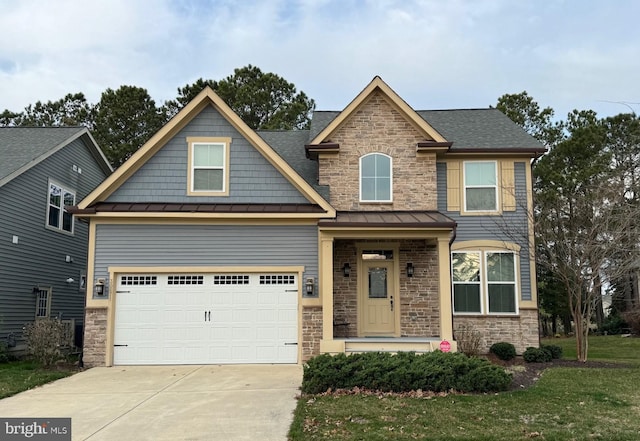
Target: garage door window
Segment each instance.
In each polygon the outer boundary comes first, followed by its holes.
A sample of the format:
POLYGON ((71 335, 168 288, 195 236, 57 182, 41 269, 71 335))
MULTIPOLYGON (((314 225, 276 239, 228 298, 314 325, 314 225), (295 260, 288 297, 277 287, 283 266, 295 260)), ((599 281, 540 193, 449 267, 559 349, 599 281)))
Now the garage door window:
POLYGON ((157 276, 121 276, 121 285, 135 286, 140 285, 157 285, 157 276))
POLYGON ((249 275, 215 275, 213 283, 215 285, 245 285, 249 284, 249 275))
POLYGON ((295 276, 291 275, 260 275, 260 284, 263 285, 286 284, 286 285, 295 284, 295 276))
POLYGON ((204 275, 176 275, 174 276, 168 276, 168 285, 202 285, 204 282, 204 275))

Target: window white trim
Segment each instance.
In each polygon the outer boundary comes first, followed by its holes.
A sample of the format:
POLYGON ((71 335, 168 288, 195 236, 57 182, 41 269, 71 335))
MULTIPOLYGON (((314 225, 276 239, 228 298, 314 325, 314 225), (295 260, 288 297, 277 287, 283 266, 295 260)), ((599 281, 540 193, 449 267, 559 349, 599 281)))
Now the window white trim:
POLYGON ((519 268, 519 254, 515 251, 504 249, 459 249, 451 252, 451 277, 452 285, 451 294, 452 310, 455 315, 517 315, 519 310, 520 283, 519 268), (480 311, 455 311, 455 285, 476 284, 475 282, 455 282, 453 271, 453 254, 479 254, 480 288, 480 311), (514 281, 489 281, 487 267, 487 254, 509 254, 513 256, 514 268, 514 281), (499 312, 493 312, 489 310, 489 284, 494 285, 510 285, 514 287, 514 311, 499 312))
MULTIPOLYGON (((390 156, 383 153, 375 152, 364 155, 359 158, 359 201, 365 203, 388 203, 393 202, 393 158, 390 156), (388 159, 389 163, 389 199, 382 199, 374 197, 373 199, 367 199, 363 198, 363 160, 366 158, 372 156, 377 157, 379 156, 388 159)), ((378 179, 386 179, 386 176, 378 176, 374 172, 374 176, 365 176, 365 178, 373 178, 375 183, 377 184, 378 179)))
POLYGON ((188 151, 187 195, 194 196, 229 196, 229 162, 231 138, 225 137, 187 137, 188 151), (223 155, 222 165, 195 166, 195 155, 194 151, 196 147, 201 145, 216 145, 222 147, 223 155), (222 188, 219 190, 195 190, 195 180, 196 170, 222 170, 222 188))
POLYGON ((74 230, 74 218, 72 214, 67 211, 65 207, 75 205, 76 195, 75 191, 49 178, 47 190, 47 206, 45 224, 46 228, 62 232, 68 234, 73 234, 74 230), (60 193, 58 202, 52 200, 52 194, 54 191, 60 193), (66 202, 72 202, 69 204, 65 204, 65 197, 71 196, 72 200, 66 202))
POLYGON ((500 203, 499 194, 499 182, 498 161, 463 161, 462 165, 463 187, 463 196, 464 212, 477 214, 482 213, 494 213, 499 212, 500 203), (479 164, 482 163, 490 163, 494 165, 495 181, 493 185, 489 184, 475 185, 467 184, 467 165, 472 164, 479 164), (495 194, 495 205, 493 209, 469 209, 467 205, 467 189, 474 189, 472 188, 483 189, 493 189, 495 194))

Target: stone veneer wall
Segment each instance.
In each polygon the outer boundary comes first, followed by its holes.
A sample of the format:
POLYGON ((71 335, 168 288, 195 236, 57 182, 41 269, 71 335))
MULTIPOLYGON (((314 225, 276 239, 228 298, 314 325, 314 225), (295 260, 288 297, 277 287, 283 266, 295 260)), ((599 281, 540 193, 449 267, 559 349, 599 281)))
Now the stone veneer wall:
POLYGON ((432 153, 416 153, 417 143, 427 139, 399 112, 378 92, 365 101, 357 111, 353 113, 331 137, 330 141, 338 143, 340 147, 338 154, 321 154, 319 160, 319 184, 331 186, 330 202, 335 209, 344 211, 359 210, 437 210, 436 156, 432 153), (393 158, 393 203, 359 203, 359 160, 362 155, 375 152, 387 154, 393 158))
POLYGON ((358 278, 357 257, 357 251, 355 241, 336 240, 334 244, 333 278, 334 290, 334 322, 340 325, 334 327, 334 337, 338 338, 353 337, 357 337, 357 282, 358 278), (351 272, 349 277, 344 277, 343 266, 345 263, 349 263, 351 272))
POLYGON ((91 308, 86 310, 84 329, 83 352, 82 359, 85 367, 106 366, 106 349, 107 327, 107 308, 91 308))
POLYGON ((400 280, 401 308, 401 337, 440 337, 439 292, 438 252, 435 245, 428 244, 423 240, 407 240, 400 243, 399 267, 401 271, 400 280), (414 264, 414 276, 410 278, 406 276, 406 265, 408 261, 414 264))
POLYGON ((540 342, 539 338, 538 323, 538 310, 520 310, 519 316, 474 316, 470 317, 460 316, 454 316, 454 335, 457 328, 464 324, 472 326, 475 330, 479 331, 482 337, 481 352, 488 353, 491 345, 498 342, 508 342, 514 345, 518 354, 522 354, 526 348, 531 346, 538 347, 540 342))
POLYGON ((322 338, 323 329, 322 328, 323 312, 322 307, 308 307, 304 306, 302 312, 302 351, 301 356, 303 362, 320 353, 320 342, 322 338))
MULTIPOLYGON (((436 246, 429 244, 424 240, 405 240, 400 242, 399 264, 400 268, 400 329, 402 337, 439 337, 439 286, 438 255, 436 246), (410 278, 406 276, 406 262, 412 262, 415 269, 414 277, 410 278)), ((334 338, 357 337, 357 253, 356 242, 351 240, 337 240, 334 244, 334 321, 339 325, 334 327, 334 338), (343 264, 348 262, 352 270, 349 277, 343 277, 343 264)), ((378 247, 386 241, 371 241, 378 247)))

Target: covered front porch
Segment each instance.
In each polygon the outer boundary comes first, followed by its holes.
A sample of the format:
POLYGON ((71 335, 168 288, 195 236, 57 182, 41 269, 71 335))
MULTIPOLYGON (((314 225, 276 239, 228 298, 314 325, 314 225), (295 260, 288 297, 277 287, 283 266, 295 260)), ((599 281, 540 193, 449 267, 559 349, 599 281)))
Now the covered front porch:
POLYGON ((336 219, 320 222, 320 294, 322 309, 322 337, 319 348, 321 353, 346 353, 380 351, 396 352, 401 351, 429 352, 439 348, 443 341, 448 342, 452 351, 457 349, 453 340, 450 268, 450 243, 454 234, 455 222, 438 212, 347 212, 338 214, 336 219))

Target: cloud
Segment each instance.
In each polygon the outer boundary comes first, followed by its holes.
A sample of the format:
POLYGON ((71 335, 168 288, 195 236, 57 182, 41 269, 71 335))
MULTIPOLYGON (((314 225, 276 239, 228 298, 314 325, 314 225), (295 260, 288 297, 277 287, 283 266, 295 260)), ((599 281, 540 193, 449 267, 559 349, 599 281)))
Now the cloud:
POLYGON ((56 0, 24 0, 19 2, 0 0, 0 108, 18 110, 38 100, 55 100, 71 92, 83 92, 94 103, 106 88, 129 84, 147 88, 158 104, 176 96, 176 89, 201 77, 219 79, 233 73, 233 69, 251 64, 280 75, 314 98, 321 109, 342 109, 375 75, 379 75, 415 108, 483 107, 495 103, 499 95, 527 90, 544 106, 552 106, 560 116, 574 108, 592 108, 610 114, 626 110, 597 100, 640 101, 640 86, 637 80, 640 35, 635 21, 640 8, 633 0, 619 0, 614 6, 606 0, 586 0, 580 3, 560 1, 553 2, 497 0, 405 0, 236 1, 176 0, 56 0))

